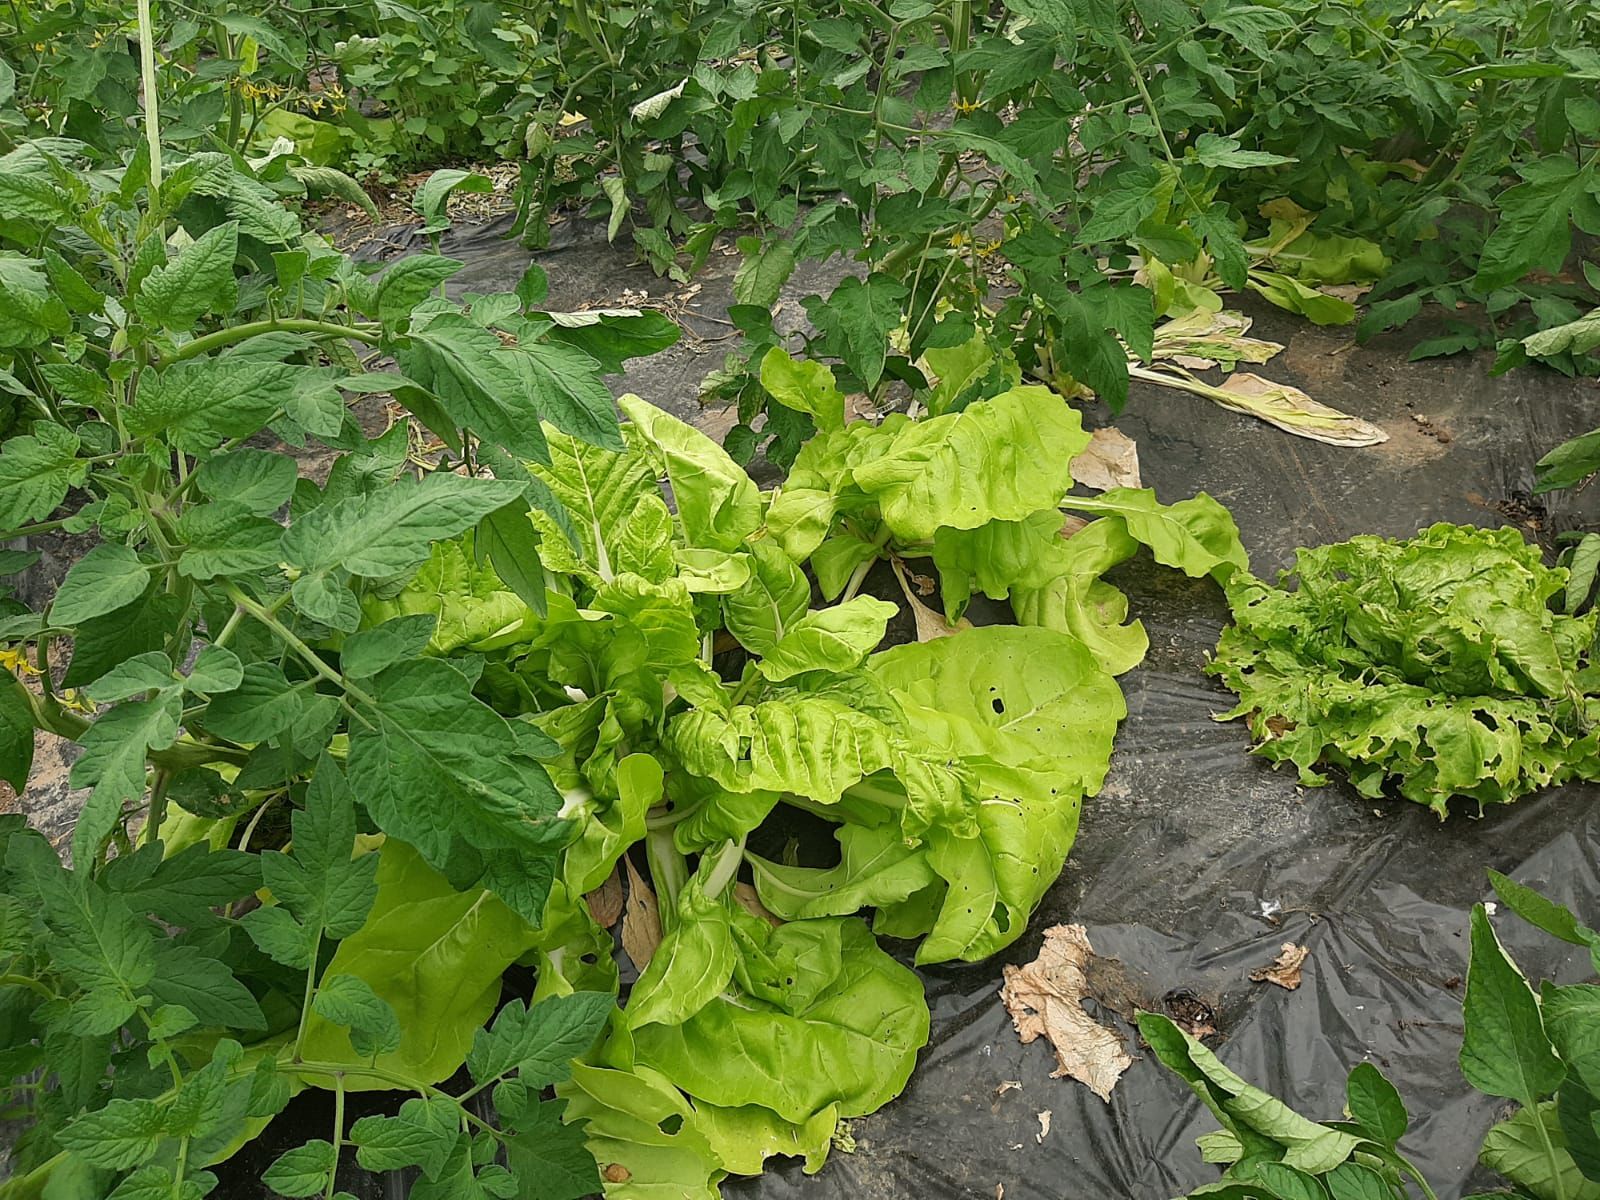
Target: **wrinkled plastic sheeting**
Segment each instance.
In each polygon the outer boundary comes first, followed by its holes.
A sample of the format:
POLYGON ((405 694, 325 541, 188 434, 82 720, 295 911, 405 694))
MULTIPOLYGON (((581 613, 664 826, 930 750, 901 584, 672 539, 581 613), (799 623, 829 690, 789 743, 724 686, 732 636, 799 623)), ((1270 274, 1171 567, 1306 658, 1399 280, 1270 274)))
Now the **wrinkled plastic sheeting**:
MULTIPOLYGON (((794 1163, 725 1188, 728 1194, 762 1200, 873 1196, 992 1197, 1003 1183, 1005 1200, 1164 1199, 1216 1178, 1193 1144, 1217 1125, 1182 1083, 1140 1047, 1127 1017, 1138 1007, 1181 1015, 1208 1009, 1220 1035, 1206 1039, 1229 1067, 1317 1120, 1341 1117, 1348 1068, 1370 1060, 1398 1085, 1414 1118, 1404 1146, 1446 1200, 1465 1194, 1479 1143, 1504 1106, 1473 1093, 1457 1071, 1469 908, 1488 895, 1485 867, 1503 871, 1594 917, 1600 889, 1600 811, 1595 787, 1571 787, 1527 799, 1478 821, 1459 813, 1443 826, 1420 805, 1360 799, 1344 785, 1299 790, 1293 776, 1248 756, 1244 729, 1211 720, 1229 701, 1200 674, 1224 615, 1220 601, 1202 585, 1161 586, 1154 574, 1134 584, 1153 645, 1151 660, 1124 679, 1130 710, 1105 791, 1086 803, 1079 843, 1023 939, 994 961, 922 970, 933 1012, 933 1036, 904 1095, 878 1114, 854 1123, 857 1152, 834 1155, 819 1177, 805 1178, 794 1163), (1106 1104, 1074 1081, 1050 1078, 1053 1057, 1045 1044, 1021 1046, 998 996, 1001 962, 1027 962, 1038 952, 1042 929, 1068 920, 1084 923, 1100 961, 1092 976, 1096 1017, 1122 1031, 1136 1060, 1106 1104), (1310 946, 1301 985, 1293 992, 1248 979, 1290 940, 1310 946), (1050 1132, 1040 1142, 1038 1113, 1051 1110, 1050 1132)), ((1588 959, 1502 912, 1496 929, 1530 977, 1583 978, 1588 959)))

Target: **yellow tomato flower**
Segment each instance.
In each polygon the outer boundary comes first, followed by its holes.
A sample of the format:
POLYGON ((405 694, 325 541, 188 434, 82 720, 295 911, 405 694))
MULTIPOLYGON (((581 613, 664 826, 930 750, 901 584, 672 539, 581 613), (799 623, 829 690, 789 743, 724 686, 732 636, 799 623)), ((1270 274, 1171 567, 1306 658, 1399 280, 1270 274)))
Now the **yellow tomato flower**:
POLYGON ((26 645, 20 644, 15 647, 0 647, 0 666, 16 674, 37 676, 41 672, 26 656, 26 645))

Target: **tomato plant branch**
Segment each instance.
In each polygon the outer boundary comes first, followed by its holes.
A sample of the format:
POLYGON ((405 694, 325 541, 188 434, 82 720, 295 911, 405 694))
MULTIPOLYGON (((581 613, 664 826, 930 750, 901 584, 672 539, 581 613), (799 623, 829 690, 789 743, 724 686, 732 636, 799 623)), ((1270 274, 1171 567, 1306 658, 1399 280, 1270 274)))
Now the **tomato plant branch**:
POLYGON ((260 335, 276 332, 294 332, 351 339, 377 346, 382 341, 381 326, 369 322, 345 325, 327 321, 298 318, 270 318, 226 328, 197 338, 181 347, 162 361, 173 362, 188 360, 260 335))
POLYGON ((329 1170, 324 1192, 324 1200, 333 1200, 337 1181, 337 1169, 339 1157, 344 1143, 345 1105, 344 1074, 340 1073, 334 1076, 335 1092, 332 1139, 333 1149, 331 1156, 333 1167, 329 1170))
POLYGON ((140 839, 142 845, 152 845, 159 837, 159 831, 165 817, 171 773, 168 769, 158 767, 155 772, 150 792, 149 809, 145 826, 140 839))
POLYGON ((252 599, 233 583, 224 584, 224 590, 237 607, 245 611, 277 636, 321 678, 341 688, 349 696, 369 706, 375 706, 375 702, 370 695, 350 682, 340 673, 332 668, 309 646, 277 618, 275 610, 271 610, 252 599))

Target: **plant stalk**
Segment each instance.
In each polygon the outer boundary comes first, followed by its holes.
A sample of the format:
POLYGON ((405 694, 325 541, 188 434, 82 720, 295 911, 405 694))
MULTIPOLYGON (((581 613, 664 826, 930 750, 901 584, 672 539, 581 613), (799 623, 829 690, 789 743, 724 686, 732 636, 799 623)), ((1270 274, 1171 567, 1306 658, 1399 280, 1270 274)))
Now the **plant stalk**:
POLYGON ((155 57, 154 31, 150 0, 137 0, 137 18, 139 37, 141 80, 143 95, 144 125, 149 154, 149 181, 148 186, 151 210, 157 208, 162 177, 162 166, 155 57))
POLYGON ((167 361, 172 362, 187 360, 256 336, 278 331, 297 332, 341 337, 361 341, 370 345, 378 345, 381 341, 381 331, 377 325, 342 325, 331 322, 297 318, 287 319, 270 318, 223 329, 195 339, 177 350, 167 361))

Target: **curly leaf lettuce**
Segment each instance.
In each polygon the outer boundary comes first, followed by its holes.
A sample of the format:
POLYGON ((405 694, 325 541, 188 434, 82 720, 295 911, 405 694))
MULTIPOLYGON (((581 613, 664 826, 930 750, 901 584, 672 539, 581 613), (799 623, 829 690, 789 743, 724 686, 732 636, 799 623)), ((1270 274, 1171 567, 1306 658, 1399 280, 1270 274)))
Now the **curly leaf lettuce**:
POLYGON ((1600 741, 1592 725, 1600 714, 1589 671, 1596 617, 1558 614, 1549 603, 1565 589, 1567 571, 1544 567, 1540 553, 1512 529, 1490 530, 1439 524, 1406 541, 1363 536, 1341 544, 1299 551, 1295 568, 1273 586, 1241 572, 1227 586, 1235 624, 1223 633, 1211 670, 1239 695, 1241 702, 1221 719, 1247 718, 1263 757, 1296 765, 1304 784, 1325 784, 1324 766, 1342 768, 1362 795, 1377 797, 1389 786, 1445 817, 1449 800, 1460 795, 1484 804, 1509 802, 1541 787, 1600 776, 1600 741))

